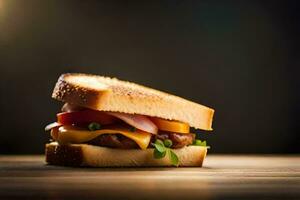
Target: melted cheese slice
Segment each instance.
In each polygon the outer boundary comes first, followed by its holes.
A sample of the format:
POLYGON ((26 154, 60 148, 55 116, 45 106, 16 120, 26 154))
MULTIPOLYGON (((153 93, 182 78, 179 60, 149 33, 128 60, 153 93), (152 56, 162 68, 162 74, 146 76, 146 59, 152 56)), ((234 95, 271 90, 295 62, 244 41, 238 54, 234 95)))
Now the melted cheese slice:
POLYGON ((63 126, 58 129, 58 133, 54 139, 60 144, 67 144, 69 143, 78 144, 82 143, 87 142, 103 134, 120 134, 135 141, 139 146, 143 150, 147 148, 150 142, 151 138, 151 134, 140 130, 137 130, 133 132, 129 131, 124 127, 115 127, 112 129, 104 129, 93 131, 89 131, 85 129, 82 129, 70 126, 63 126))

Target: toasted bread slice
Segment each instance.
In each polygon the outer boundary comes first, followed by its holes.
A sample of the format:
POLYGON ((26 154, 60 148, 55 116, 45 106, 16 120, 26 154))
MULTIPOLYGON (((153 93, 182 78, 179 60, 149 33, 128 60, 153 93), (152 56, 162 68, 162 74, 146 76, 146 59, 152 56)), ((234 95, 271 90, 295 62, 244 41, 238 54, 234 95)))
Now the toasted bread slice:
POLYGON ((173 95, 146 87, 133 83, 112 78, 100 76, 83 74, 62 74, 57 82, 52 95, 53 98, 61 101, 97 110, 105 111, 122 112, 132 114, 139 114, 158 117, 171 120, 177 120, 187 123, 192 127, 205 130, 212 130, 212 123, 214 111, 213 109, 207 107, 173 95))
MULTIPOLYGON (((167 166, 172 166, 172 164, 167 156, 161 159, 155 159, 153 156, 153 149, 142 150, 138 149, 116 149, 96 146, 85 144, 80 144, 60 145, 55 142, 51 142, 53 143, 46 144, 46 162, 53 165, 74 166, 104 167, 144 167, 167 166)), ((189 146, 179 149, 175 149, 173 150, 179 158, 179 166, 184 167, 201 167, 206 156, 207 151, 207 147, 195 146, 189 146)))

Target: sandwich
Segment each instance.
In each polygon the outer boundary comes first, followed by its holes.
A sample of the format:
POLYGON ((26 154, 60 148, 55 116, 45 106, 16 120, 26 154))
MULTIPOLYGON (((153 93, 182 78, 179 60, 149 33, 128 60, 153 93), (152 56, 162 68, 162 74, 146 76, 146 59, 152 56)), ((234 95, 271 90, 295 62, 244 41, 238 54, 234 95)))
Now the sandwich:
POLYGON ((167 93, 137 84, 108 77, 87 74, 69 73, 60 76, 53 90, 52 97, 57 100, 63 102, 62 110, 56 114, 57 121, 46 126, 45 130, 50 132, 51 140, 45 147, 46 162, 50 165, 100 167, 123 167, 188 166, 196 166, 201 167, 206 156, 209 146, 203 141, 198 138, 199 134, 191 133, 191 128, 211 131, 214 112, 213 109, 167 93))

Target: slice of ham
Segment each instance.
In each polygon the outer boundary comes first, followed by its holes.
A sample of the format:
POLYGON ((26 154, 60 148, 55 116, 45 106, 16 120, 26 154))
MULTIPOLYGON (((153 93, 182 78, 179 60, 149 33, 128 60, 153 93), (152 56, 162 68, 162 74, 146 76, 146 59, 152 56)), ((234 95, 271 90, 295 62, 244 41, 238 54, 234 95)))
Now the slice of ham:
MULTIPOLYGON (((130 114, 115 112, 104 112, 106 113, 117 118, 134 127, 143 131, 148 132, 153 134, 157 134, 158 130, 157 126, 147 117, 143 115, 134 114, 130 114)), ((62 108, 63 113, 64 112, 68 112, 81 111, 87 109, 82 107, 67 103, 66 102, 62 108)))
POLYGON ((107 114, 111 115, 117 118, 134 127, 143 131, 148 132, 153 134, 157 134, 158 130, 157 126, 147 117, 142 115, 134 114, 130 114, 114 112, 107 112, 107 114))

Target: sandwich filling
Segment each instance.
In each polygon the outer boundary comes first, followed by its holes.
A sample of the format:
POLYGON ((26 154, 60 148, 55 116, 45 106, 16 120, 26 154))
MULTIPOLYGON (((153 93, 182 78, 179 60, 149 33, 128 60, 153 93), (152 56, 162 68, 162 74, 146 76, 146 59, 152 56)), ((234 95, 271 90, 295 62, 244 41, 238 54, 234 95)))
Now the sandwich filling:
POLYGON ((60 145, 75 144, 87 144, 112 148, 127 149, 140 149, 144 150, 148 148, 155 148, 156 154, 154 150, 154 157, 161 158, 166 154, 166 148, 171 149, 182 148, 191 145, 206 146, 206 142, 195 139, 195 134, 190 133, 190 126, 186 123, 182 122, 135 114, 129 114, 114 112, 109 112, 94 110, 73 105, 66 103, 62 108, 62 112, 57 114, 57 122, 48 125, 45 129, 47 131, 51 131, 52 140, 57 141, 60 145))

